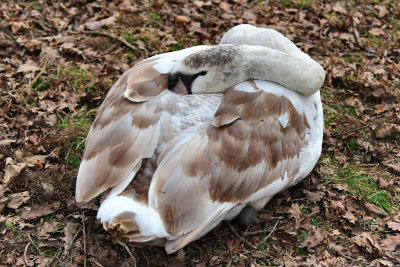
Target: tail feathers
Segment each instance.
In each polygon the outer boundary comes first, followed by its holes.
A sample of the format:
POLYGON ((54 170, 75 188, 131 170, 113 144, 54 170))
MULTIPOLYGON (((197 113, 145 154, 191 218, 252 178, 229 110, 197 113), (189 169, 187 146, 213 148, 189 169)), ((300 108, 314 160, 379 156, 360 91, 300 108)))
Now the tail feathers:
POLYGON ((164 228, 159 214, 153 209, 127 196, 112 196, 103 201, 98 211, 97 218, 103 223, 103 227, 108 231, 113 230, 135 242, 147 242, 164 238, 173 239, 174 237, 166 232, 164 228))

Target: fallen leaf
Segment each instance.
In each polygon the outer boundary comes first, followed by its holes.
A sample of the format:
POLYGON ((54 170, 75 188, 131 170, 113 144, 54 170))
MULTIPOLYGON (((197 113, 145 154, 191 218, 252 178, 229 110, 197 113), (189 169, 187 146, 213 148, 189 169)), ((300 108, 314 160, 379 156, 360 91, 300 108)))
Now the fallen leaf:
POLYGON ((2 107, 1 108, 1 114, 3 117, 7 116, 7 115, 12 104, 12 99, 10 99, 7 104, 6 104, 2 107))
POLYGON ((67 251, 71 244, 75 235, 80 229, 80 223, 68 222, 67 223, 64 229, 64 237, 62 238, 64 242, 65 250, 66 251, 67 251))
POLYGON ((314 226, 312 226, 309 231, 309 233, 303 241, 300 246, 302 247, 311 248, 315 247, 321 244, 322 242, 325 238, 326 234, 322 234, 321 232, 322 230, 314 226))
POLYGON ((29 201, 30 197, 30 195, 28 191, 23 191, 25 192, 11 194, 9 195, 10 201, 7 205, 8 208, 15 209, 19 208, 23 203, 27 203, 29 201))
POLYGON ((176 23, 181 24, 190 22, 190 18, 186 16, 178 15, 177 15, 174 20, 175 22, 176 23))
POLYGON ((369 30, 369 32, 372 36, 376 36, 385 35, 385 33, 382 29, 377 27, 373 27, 373 28, 369 30))
POLYGON ((399 231, 400 233, 400 223, 391 221, 387 222, 388 229, 389 228, 395 231, 399 231))
POLYGON ((395 234, 397 235, 390 235, 385 238, 386 239, 381 240, 380 245, 383 250, 390 251, 395 251, 398 245, 399 247, 400 245, 400 234, 395 234))
POLYGON ((354 224, 356 222, 356 218, 355 217, 351 212, 347 210, 345 214, 342 216, 349 221, 349 222, 354 224))
POLYGON ((325 192, 321 191, 313 192, 307 191, 309 190, 303 190, 303 191, 305 194, 308 201, 315 203, 319 201, 323 198, 325 197, 325 192))
POLYGON ((25 163, 14 163, 14 161, 12 161, 12 163, 6 165, 4 172, 5 170, 5 172, 1 182, 7 185, 24 169, 26 168, 27 164, 25 163))
POLYGON ((51 204, 40 205, 35 203, 31 209, 32 210, 25 210, 22 212, 21 217, 26 220, 33 220, 41 217, 46 216, 54 212, 59 209, 60 205, 60 203, 59 202, 55 202, 51 204))
POLYGON ((366 203, 365 206, 366 207, 368 211, 377 215, 386 216, 388 216, 388 213, 384 210, 382 208, 378 207, 375 205, 371 203, 366 203))
POLYGON ((18 73, 22 72, 23 73, 35 72, 41 69, 36 65, 38 64, 32 61, 28 61, 28 63, 23 64, 18 67, 17 72, 18 73))
POLYGON ((375 9, 379 10, 378 11, 378 16, 379 18, 383 18, 385 16, 389 13, 385 6, 381 6, 377 5, 376 7, 375 5, 375 9))

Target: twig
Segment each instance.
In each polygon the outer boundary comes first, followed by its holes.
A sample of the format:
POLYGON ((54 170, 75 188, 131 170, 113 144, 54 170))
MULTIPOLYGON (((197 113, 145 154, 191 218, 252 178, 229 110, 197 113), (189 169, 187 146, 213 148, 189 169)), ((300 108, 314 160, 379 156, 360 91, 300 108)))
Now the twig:
POLYGON ((98 266, 103 267, 105 267, 99 263, 96 259, 93 259, 93 260, 98 266))
POLYGON ((331 137, 336 137, 349 134, 350 133, 358 131, 371 126, 374 124, 372 123, 373 124, 369 124, 353 129, 349 130, 345 132, 331 135, 331 137))
POLYGON ((230 267, 232 263, 233 257, 231 256, 227 264, 227 267, 230 267))
POLYGON ((278 219, 274 226, 272 230, 270 232, 262 241, 258 243, 257 247, 258 247, 262 244, 267 241, 267 240, 272 234, 275 230, 277 225, 279 222, 279 221, 278 219))
POLYGON ((256 230, 258 231, 248 232, 244 233, 243 236, 257 236, 255 235, 265 234, 265 230, 256 230))
POLYGON ((74 242, 79 234, 82 230, 82 226, 80 226, 80 227, 74 236, 66 249, 65 248, 64 255, 67 255, 71 249, 74 242))
POLYGON ((25 248, 24 251, 24 265, 27 266, 28 266, 27 253, 29 248, 31 244, 32 243, 28 243, 25 248))
POLYGON ((37 81, 42 75, 45 71, 48 64, 48 63, 47 59, 46 59, 42 68, 38 75, 34 78, 34 80, 29 83, 28 87, 31 88, 37 81))
POLYGON ((241 236, 239 234, 233 227, 228 220, 227 224, 231 231, 232 232, 233 232, 236 237, 240 239, 243 243, 252 249, 257 250, 257 247, 252 244, 241 236))
POLYGON ((360 38, 358 31, 354 22, 354 19, 352 24, 353 24, 352 30, 353 28, 353 34, 355 38, 355 40, 358 46, 362 49, 364 49, 364 46, 361 39, 360 38))
POLYGON ((140 48, 134 46, 129 43, 124 39, 105 32, 95 31, 90 31, 83 30, 76 32, 71 32, 74 34, 90 34, 99 35, 111 38, 112 39, 114 39, 122 43, 133 50, 136 50, 140 48))
POLYGON ((134 265, 132 266, 136 267, 136 260, 133 254, 128 246, 123 242, 119 240, 117 242, 124 247, 129 254, 133 261, 133 262, 134 265))
POLYGON ((353 262, 358 262, 365 265, 369 265, 369 263, 364 261, 358 260, 351 257, 347 256, 339 251, 335 250, 335 252, 336 252, 343 257, 347 259, 352 261, 353 262))
POLYGON ((87 261, 87 255, 86 240, 86 236, 85 219, 85 215, 83 211, 82 213, 82 227, 84 239, 84 267, 86 267, 87 261))

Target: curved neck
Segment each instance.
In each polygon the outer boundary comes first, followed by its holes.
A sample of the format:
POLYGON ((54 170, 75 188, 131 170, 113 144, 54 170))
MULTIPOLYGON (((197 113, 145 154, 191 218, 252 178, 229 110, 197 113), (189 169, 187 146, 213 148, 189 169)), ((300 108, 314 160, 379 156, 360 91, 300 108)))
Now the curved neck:
POLYGON ((234 82, 253 79, 272 81, 301 94, 307 96, 311 95, 320 89, 325 79, 325 72, 321 65, 306 54, 300 51, 296 52, 288 53, 262 46, 244 45, 238 47, 240 51, 240 57, 233 63, 241 70, 238 76, 234 77, 234 82))

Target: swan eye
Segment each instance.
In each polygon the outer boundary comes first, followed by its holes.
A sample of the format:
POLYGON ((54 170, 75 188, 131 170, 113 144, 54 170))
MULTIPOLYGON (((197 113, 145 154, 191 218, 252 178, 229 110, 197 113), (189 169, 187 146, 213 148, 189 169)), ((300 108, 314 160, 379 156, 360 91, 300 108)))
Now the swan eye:
POLYGON ((207 71, 203 71, 199 73, 198 72, 197 76, 205 76, 207 73, 207 71))

